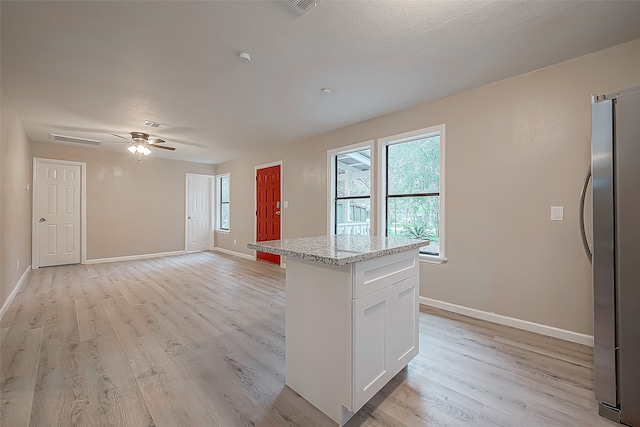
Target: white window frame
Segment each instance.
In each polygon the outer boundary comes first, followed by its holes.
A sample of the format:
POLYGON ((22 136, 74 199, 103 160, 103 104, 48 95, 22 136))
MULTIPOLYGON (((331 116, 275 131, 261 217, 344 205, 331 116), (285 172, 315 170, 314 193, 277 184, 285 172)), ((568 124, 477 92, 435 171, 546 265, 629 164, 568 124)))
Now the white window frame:
POLYGON ((446 229, 445 224, 445 196, 446 192, 445 179, 445 124, 434 126, 378 139, 378 147, 377 156, 379 165, 377 171, 378 186, 380 195, 376 211, 378 215, 378 232, 380 236, 386 236, 386 165, 386 147, 390 145, 406 142, 439 134, 440 138, 440 188, 439 193, 440 201, 439 224, 439 255, 420 254, 420 260, 425 262, 440 263, 446 262, 445 249, 446 238, 445 233, 446 229))
POLYGON ((336 157, 341 154, 346 154, 369 149, 371 155, 370 176, 370 180, 372 187, 370 193, 370 235, 375 235, 377 228, 375 225, 376 212, 375 205, 376 201, 375 180, 374 144, 373 140, 363 142, 328 150, 327 153, 327 192, 328 196, 327 219, 327 234, 331 235, 335 234, 335 222, 336 218, 335 205, 335 194, 336 190, 335 185, 336 178, 335 161, 336 157))
POLYGON ((216 203, 215 210, 216 212, 215 229, 218 232, 226 233, 230 233, 231 227, 231 215, 230 215, 231 197, 230 185, 231 185, 230 173, 226 173, 224 174, 216 175, 216 203), (222 203, 222 190, 221 192, 222 180, 224 178, 228 178, 229 186, 229 198, 228 202, 229 208, 229 220, 228 229, 221 228, 221 219, 222 211, 221 207, 222 203))

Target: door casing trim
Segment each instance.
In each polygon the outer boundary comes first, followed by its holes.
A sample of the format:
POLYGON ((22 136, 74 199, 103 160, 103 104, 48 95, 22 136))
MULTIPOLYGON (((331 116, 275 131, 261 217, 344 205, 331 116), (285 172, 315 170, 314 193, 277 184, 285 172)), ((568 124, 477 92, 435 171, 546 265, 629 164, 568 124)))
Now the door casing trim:
POLYGON ((38 244, 37 225, 38 221, 37 216, 38 208, 37 199, 38 190, 37 181, 37 167, 40 162, 45 163, 50 163, 74 166, 80 166, 80 264, 86 264, 86 163, 66 160, 51 159, 34 157, 33 162, 32 179, 33 177, 32 188, 32 257, 31 268, 35 270, 39 268, 38 244))

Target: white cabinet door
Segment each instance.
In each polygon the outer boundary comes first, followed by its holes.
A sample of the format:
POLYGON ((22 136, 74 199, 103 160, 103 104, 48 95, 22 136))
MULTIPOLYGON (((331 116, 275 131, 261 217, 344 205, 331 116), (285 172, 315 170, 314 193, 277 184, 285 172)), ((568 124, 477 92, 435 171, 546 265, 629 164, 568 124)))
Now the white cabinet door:
POLYGON ((392 376, 394 376, 410 362, 419 353, 419 327, 417 319, 419 307, 419 294, 418 290, 419 284, 418 276, 414 276, 399 282, 392 286, 393 292, 390 300, 391 308, 391 314, 390 318, 392 335, 390 340, 392 361, 393 360, 392 376))
POLYGON ((389 335, 390 298, 393 294, 393 286, 388 286, 354 301, 354 381, 353 412, 357 411, 368 401, 393 377, 392 373, 393 363, 390 352, 389 335))

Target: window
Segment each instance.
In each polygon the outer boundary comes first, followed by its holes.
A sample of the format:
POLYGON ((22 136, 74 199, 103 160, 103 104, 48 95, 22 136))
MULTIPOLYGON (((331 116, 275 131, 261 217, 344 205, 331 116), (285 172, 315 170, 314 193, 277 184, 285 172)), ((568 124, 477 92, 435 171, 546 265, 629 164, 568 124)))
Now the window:
POLYGON ((217 202, 218 207, 217 224, 217 230, 229 231, 230 195, 230 174, 217 176, 217 202))
POLYGON ((425 238, 430 240, 430 244, 419 249, 421 254, 444 258, 443 237, 443 197, 442 190, 443 167, 444 125, 387 138, 381 141, 382 170, 384 174, 382 187, 383 193, 382 226, 383 235, 413 238, 425 238))
POLYGON ((330 192, 331 196, 330 233, 368 235, 370 234, 371 208, 371 144, 366 144, 344 148, 339 151, 329 151, 331 186, 330 192))
POLYGON ((421 259, 442 262, 446 259, 444 252, 444 124, 428 128, 380 139, 376 142, 371 141, 328 151, 328 234, 352 234, 406 237, 428 239, 430 244, 420 248, 421 259), (375 144, 376 163, 371 162, 375 144))

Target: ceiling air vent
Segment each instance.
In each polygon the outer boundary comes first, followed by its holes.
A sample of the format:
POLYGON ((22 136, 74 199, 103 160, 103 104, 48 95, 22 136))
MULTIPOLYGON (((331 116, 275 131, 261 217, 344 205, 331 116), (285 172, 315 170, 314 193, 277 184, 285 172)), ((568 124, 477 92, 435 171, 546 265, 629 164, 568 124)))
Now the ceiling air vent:
POLYGON ((66 136, 55 134, 49 134, 54 142, 68 143, 86 145, 97 146, 101 146, 101 141, 89 139, 66 136))
POLYGON ((144 126, 146 126, 154 128, 165 128, 169 126, 169 125, 153 121, 149 120, 145 120, 143 123, 144 126))
POLYGON ((301 15, 304 14, 310 10, 320 2, 322 0, 288 0, 288 2, 294 9, 298 11, 301 15))

